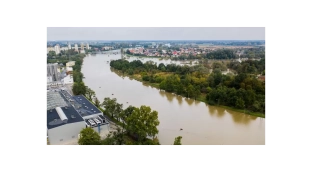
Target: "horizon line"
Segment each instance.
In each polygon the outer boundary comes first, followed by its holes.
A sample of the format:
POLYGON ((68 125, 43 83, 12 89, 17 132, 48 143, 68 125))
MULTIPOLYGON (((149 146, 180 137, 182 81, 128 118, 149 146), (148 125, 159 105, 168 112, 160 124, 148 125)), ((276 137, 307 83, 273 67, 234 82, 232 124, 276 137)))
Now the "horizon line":
POLYGON ((173 39, 169 40, 171 39, 165 40, 152 40, 154 39, 146 40, 93 40, 83 39, 85 40, 79 39, 81 40, 77 39, 79 40, 46 40, 49 41, 266 41, 264 40, 253 39, 249 40, 243 40, 231 39, 233 40, 229 39, 215 40, 190 40, 192 39, 188 40, 175 40, 173 39))

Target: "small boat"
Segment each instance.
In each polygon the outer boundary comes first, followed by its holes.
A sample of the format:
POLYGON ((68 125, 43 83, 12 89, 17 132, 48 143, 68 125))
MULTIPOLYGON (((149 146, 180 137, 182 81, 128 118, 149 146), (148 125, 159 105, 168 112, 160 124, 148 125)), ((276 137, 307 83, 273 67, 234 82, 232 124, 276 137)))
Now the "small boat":
POLYGON ((180 130, 183 130, 181 127, 180 130))
POLYGON ((112 95, 114 95, 113 93, 112 95))

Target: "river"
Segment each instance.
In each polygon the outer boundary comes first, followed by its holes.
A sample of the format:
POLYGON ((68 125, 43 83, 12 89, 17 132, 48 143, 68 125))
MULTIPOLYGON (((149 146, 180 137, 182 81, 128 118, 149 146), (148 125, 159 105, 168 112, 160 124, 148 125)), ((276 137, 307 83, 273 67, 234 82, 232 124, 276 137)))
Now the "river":
MULTIPOLYGON (((125 108, 131 105, 138 107, 142 105, 150 106, 154 110, 158 111, 158 117, 160 124, 158 127, 159 133, 157 136, 162 145, 168 145, 173 144, 175 136, 183 136, 181 141, 183 145, 252 145, 265 145, 265 119, 263 118, 252 116, 241 113, 228 110, 220 107, 210 106, 204 103, 162 91, 126 77, 120 76, 112 69, 107 61, 121 58, 120 51, 115 51, 119 54, 104 54, 88 55, 84 59, 82 67, 82 72, 84 75, 84 84, 94 90, 98 99, 102 102, 105 97, 116 98, 118 103, 122 103, 125 108)), ((146 58, 143 62, 150 60, 146 58)))

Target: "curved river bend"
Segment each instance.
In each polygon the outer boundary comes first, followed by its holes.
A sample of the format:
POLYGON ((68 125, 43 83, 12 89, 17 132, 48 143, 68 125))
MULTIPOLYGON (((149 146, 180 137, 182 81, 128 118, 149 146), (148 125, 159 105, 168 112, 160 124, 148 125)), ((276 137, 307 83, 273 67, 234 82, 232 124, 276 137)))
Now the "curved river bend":
MULTIPOLYGON (((105 97, 117 98, 118 103, 122 103, 125 108, 131 105, 138 107, 142 105, 150 106, 154 110, 158 111, 158 117, 160 124, 158 127, 159 133, 157 136, 162 145, 166 145, 173 144, 175 137, 182 136, 182 145, 191 144, 195 145, 202 144, 260 144, 265 144, 265 119, 263 118, 252 116, 237 112, 227 110, 223 108, 208 105, 202 102, 189 99, 169 93, 153 88, 135 80, 120 76, 112 69, 107 61, 121 58, 120 51, 115 51, 119 54, 104 54, 88 55, 84 59, 82 70, 85 85, 94 90, 98 99, 102 102, 105 97)), ((163 61, 156 62, 159 64, 163 61)), ((145 61, 150 60, 145 58, 145 61)))

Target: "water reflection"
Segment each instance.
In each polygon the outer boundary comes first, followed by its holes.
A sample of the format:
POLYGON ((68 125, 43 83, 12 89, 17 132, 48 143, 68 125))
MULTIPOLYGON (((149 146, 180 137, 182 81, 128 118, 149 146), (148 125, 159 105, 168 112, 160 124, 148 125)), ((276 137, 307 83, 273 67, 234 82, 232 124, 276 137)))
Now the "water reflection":
POLYGON ((194 99, 186 98, 185 97, 185 101, 190 105, 192 105, 194 103, 194 99))
POLYGON ((210 115, 214 115, 216 112, 216 107, 208 105, 207 104, 208 108, 208 112, 210 115))
POLYGON ((195 99, 195 104, 196 106, 201 103, 200 101, 196 100, 195 99))
POLYGON ((143 82, 142 81, 142 85, 146 87, 150 87, 147 83, 143 82))
POLYGON ((163 97, 164 97, 166 93, 165 91, 161 90, 160 89, 159 94, 163 97))
POLYGON ((229 111, 227 112, 231 115, 234 122, 237 123, 248 125, 251 121, 256 119, 259 117, 243 114, 237 112, 229 111))
POLYGON ((217 111, 217 115, 219 118, 224 116, 225 114, 225 109, 223 108, 219 108, 215 111, 217 111))
POLYGON ((168 101, 171 102, 173 101, 174 95, 170 93, 166 92, 165 94, 166 96, 168 101))
POLYGON ((178 102, 179 105, 181 106, 183 102, 182 96, 176 96, 176 98, 178 102))

